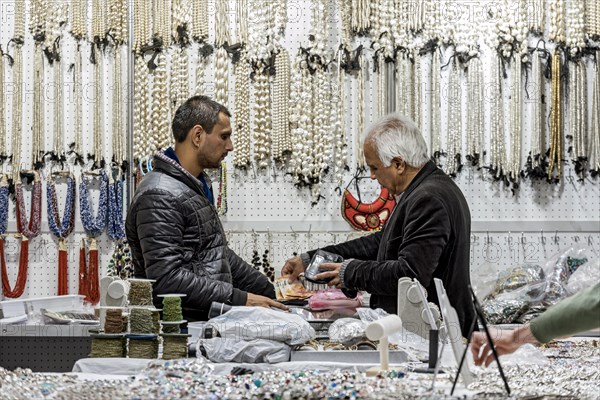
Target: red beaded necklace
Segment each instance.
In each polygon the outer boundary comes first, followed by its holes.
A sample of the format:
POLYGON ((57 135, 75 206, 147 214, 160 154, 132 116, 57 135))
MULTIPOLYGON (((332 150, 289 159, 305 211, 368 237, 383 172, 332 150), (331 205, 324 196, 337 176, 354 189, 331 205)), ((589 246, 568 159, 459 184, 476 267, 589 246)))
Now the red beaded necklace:
MULTIPOLYGON (((377 199, 371 203, 363 203, 360 199, 360 191, 359 194, 359 199, 356 199, 349 190, 348 188, 353 181, 357 181, 358 178, 355 176, 344 191, 342 198, 342 203, 341 208, 342 216, 355 230, 371 231, 380 230, 388 220, 396 204, 394 196, 390 195, 388 190, 383 186, 377 199)), ((358 184, 356 183, 357 188, 358 190, 358 184)))

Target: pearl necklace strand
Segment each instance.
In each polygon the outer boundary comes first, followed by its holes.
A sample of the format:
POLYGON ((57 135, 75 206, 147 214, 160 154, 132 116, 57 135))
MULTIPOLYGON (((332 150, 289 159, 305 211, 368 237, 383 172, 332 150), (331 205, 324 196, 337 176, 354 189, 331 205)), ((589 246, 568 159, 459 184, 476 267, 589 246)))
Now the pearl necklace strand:
POLYGON ((106 35, 107 29, 106 24, 107 20, 106 15, 105 2, 102 0, 92 0, 92 18, 91 31, 90 42, 94 43, 98 43, 103 41, 106 35))
POLYGON ((594 39, 596 41, 600 39, 600 5, 597 0, 585 0, 586 29, 586 31, 590 38, 594 39))
POLYGON ((209 24, 208 19, 208 0, 192 0, 192 16, 191 32, 193 40, 199 43, 206 42, 209 36, 208 27, 209 24))
POLYGON ((233 116, 235 126, 234 133, 235 148, 234 159, 234 167, 240 169, 247 169, 251 162, 250 155, 250 111, 249 107, 250 81, 250 64, 247 58, 247 52, 243 51, 239 61, 235 65, 234 71, 235 77, 235 112, 233 116))
POLYGON ((53 63, 54 77, 54 121, 53 119, 54 143, 53 150, 56 156, 63 155, 65 150, 64 145, 63 112, 63 104, 62 93, 64 85, 61 69, 61 58, 56 58, 53 63))
POLYGON ((566 45, 570 50, 571 56, 575 56, 586 46, 585 39, 585 24, 584 19, 585 11, 584 0, 570 0, 566 15, 565 39, 566 45))
POLYGON ((87 4, 85 0, 71 0, 70 8, 71 26, 71 33, 77 41, 81 40, 87 36, 86 15, 87 17, 87 4))
POLYGON ((522 105, 523 101, 522 90, 522 65, 519 57, 511 61, 511 72, 512 82, 509 106, 509 127, 510 149, 510 157, 508 161, 508 169, 507 173, 513 182, 518 181, 520 175, 521 165, 521 145, 522 123, 522 105))
MULTIPOLYGON (((45 103, 42 96, 42 90, 35 90, 33 98, 33 115, 32 128, 33 132, 31 152, 31 164, 37 167, 43 160, 44 147, 43 142, 45 136, 44 131, 45 124, 44 121, 44 107, 45 103)), ((44 57, 41 44, 35 44, 34 61, 33 82, 35 88, 44 88, 44 57)))
POLYGON ((341 21, 340 40, 342 49, 350 50, 352 43, 352 2, 345 0, 337 0, 336 3, 338 12, 339 12, 341 21))
POLYGON ((565 34, 565 17, 564 12, 565 4, 565 0, 549 0, 549 39, 557 43, 564 43, 566 39, 565 34))
POLYGON ((425 5, 423 0, 417 0, 409 3, 410 10, 409 14, 409 23, 408 27, 414 32, 418 32, 418 31, 422 30, 424 23, 425 9, 425 5))
MULTIPOLYGON (((431 91, 432 95, 431 102, 431 129, 431 136, 430 141, 431 145, 430 150, 434 158, 438 159, 442 149, 442 136, 443 134, 441 126, 441 105, 440 86, 441 56, 440 51, 436 49, 432 54, 431 75, 431 91)), ((404 113, 404 115, 408 115, 408 113, 404 113)))
POLYGON ((370 0, 357 0, 352 2, 352 29, 360 35, 364 35, 370 28, 371 2, 370 0))
POLYGON ((585 80, 586 70, 584 61, 580 60, 569 63, 568 98, 568 132, 572 139, 572 148, 570 149, 571 157, 577 173, 578 173, 582 179, 587 161, 587 153, 586 149, 587 139, 587 107, 586 78, 585 80))
POLYGON ((270 138, 271 128, 270 100, 269 80, 268 71, 263 65, 256 70, 254 77, 254 96, 255 100, 254 105, 254 158, 259 169, 265 169, 269 164, 269 159, 271 152, 271 142, 270 138))
POLYGON ((92 154, 96 163, 101 163, 104 158, 103 145, 103 128, 104 124, 103 117, 103 104, 102 95, 103 83, 101 71, 102 71, 102 61, 103 57, 101 52, 96 51, 96 58, 94 66, 95 84, 95 91, 96 107, 90 111, 93 116, 93 147, 92 154))
POLYGON ((484 139, 483 135, 485 131, 483 107, 484 102, 483 89, 484 76, 483 75, 483 67, 480 58, 474 58, 469 63, 467 74, 468 95, 467 102, 467 154, 466 158, 470 161, 472 166, 479 167, 482 165, 484 153, 484 139))
POLYGON ((237 43, 247 45, 248 41, 248 0, 238 0, 236 3, 236 35, 237 43))
POLYGON ((133 153, 134 161, 138 162, 149 154, 148 147, 148 140, 152 131, 148 121, 148 88, 146 83, 147 79, 147 67, 143 57, 139 54, 134 61, 134 100, 135 112, 133 117, 134 155, 133 153))
POLYGON ((83 105, 82 96, 82 61, 81 59, 82 55, 80 51, 77 51, 75 55, 74 79, 73 86, 74 84, 75 102, 75 137, 73 149, 77 156, 83 156, 82 147, 82 103, 83 105))
MULTIPOLYGON (((3 163, 7 155, 6 146, 6 132, 5 123, 6 119, 5 114, 5 105, 4 88, 4 84, 0 84, 0 119, 3 121, 0 124, 0 161, 3 163)), ((0 82, 5 83, 4 74, 5 67, 4 64, 4 53, 0 47, 0 82)), ((5 179, 4 174, 0 179, 5 179)), ((0 189, 2 186, 0 183, 0 189)))
POLYGON ((19 173, 21 166, 21 140, 23 121, 23 84, 23 75, 22 46, 24 42, 25 26, 25 5, 24 0, 16 0, 15 5, 15 17, 13 39, 15 46, 13 57, 13 63, 12 67, 13 77, 12 81, 15 87, 15 91, 12 104, 11 150, 12 156, 12 161, 13 181, 20 179, 19 173))
POLYGON ((411 45, 412 39, 412 35, 410 35, 407 28, 408 24, 408 20, 407 3, 402 0, 394 0, 394 4, 392 8, 393 18, 394 23, 391 24, 391 30, 393 39, 395 46, 406 49, 411 45))
POLYGON ((35 42, 39 44, 43 44, 47 33, 47 29, 46 25, 49 21, 48 16, 49 6, 45 0, 30 0, 30 7, 29 14, 30 12, 29 30, 33 37, 35 42))
POLYGON ((491 47, 497 49, 504 60, 508 60, 517 55, 523 58, 523 61, 527 61, 527 45, 528 25, 526 19, 526 6, 524 0, 519 0, 516 10, 512 13, 513 7, 513 0, 504 0, 500 17, 500 22, 495 25, 496 34, 493 37, 493 43, 491 47))
POLYGON ((154 72, 154 83, 152 89, 152 111, 151 109, 153 131, 151 147, 149 155, 158 150, 164 150, 171 145, 169 125, 169 109, 167 89, 167 61, 166 54, 160 53, 158 57, 157 67, 154 72))
POLYGON ((215 46, 217 47, 215 63, 215 100, 220 103, 226 105, 228 102, 228 75, 229 59, 227 51, 223 46, 227 43, 231 42, 229 31, 228 5, 228 1, 216 1, 215 33, 215 46))
POLYGON ((528 20, 528 26, 531 31, 541 36, 543 36, 545 28, 545 14, 546 0, 527 0, 526 10, 529 17, 528 20))
MULTIPOLYGON (((594 66, 594 80, 592 86, 593 90, 592 97, 592 111, 590 127, 590 156, 589 160, 590 172, 596 176, 600 173, 600 66, 596 63, 594 66)), ((600 59, 600 51, 596 50, 595 54, 596 60, 600 59)))
POLYGON ((128 4, 127 0, 110 0, 108 7, 108 31, 111 35, 116 45, 124 44, 128 39, 128 29, 127 24, 128 8, 128 4))
POLYGON ((490 125, 491 129, 490 138, 490 168, 494 178, 499 179, 503 178, 505 171, 506 156, 504 130, 504 105, 502 93, 502 81, 500 67, 500 59, 494 57, 491 64, 491 83, 490 88, 492 92, 489 97, 491 99, 490 104, 491 116, 490 125))
POLYGON ((275 60, 275 67, 276 73, 273 84, 273 160, 280 163, 284 161, 284 155, 291 151, 291 143, 289 127, 289 101, 290 75, 289 56, 287 50, 281 48, 277 54, 275 60))
POLYGON ((123 98, 122 91, 121 50, 119 46, 114 49, 113 76, 114 79, 113 84, 112 115, 112 133, 111 137, 112 143, 112 159, 117 165, 121 165, 126 158, 124 140, 126 133, 123 122, 123 112, 121 104, 123 98))
POLYGON ((539 51, 534 51, 532 57, 532 80, 531 87, 533 90, 534 96, 532 100, 531 115, 532 117, 530 161, 534 171, 539 169, 544 164, 543 160, 545 156, 544 140, 545 134, 544 130, 546 124, 544 104, 542 102, 542 97, 544 94, 543 77, 541 69, 541 60, 539 55, 539 51))
POLYGON ((421 98, 422 83, 421 74, 421 55, 420 57, 419 52, 416 48, 412 53, 413 62, 413 82, 414 86, 413 105, 413 113, 412 117, 416 124, 419 129, 422 125, 421 116, 422 99, 421 98))
POLYGON ((163 48, 168 48, 171 44, 172 40, 171 39, 171 18, 170 1, 162 0, 154 0, 152 9, 153 21, 153 36, 161 43, 163 48))
POLYGON ((306 113, 306 107, 310 107, 310 96, 305 94, 308 88, 304 85, 308 72, 301 65, 307 61, 300 52, 292 63, 291 70, 291 77, 290 98, 291 110, 289 118, 291 134, 293 139, 293 144, 292 153, 289 162, 289 172, 295 179, 295 184, 299 185, 303 183, 303 175, 309 175, 302 172, 305 152, 304 145, 308 132, 306 130, 309 121, 306 113))
POLYGON ((270 30, 269 11, 269 6, 267 0, 250 0, 248 8, 249 12, 248 21, 248 57, 256 72, 259 64, 268 64, 270 58, 274 47, 272 39, 268 34, 270 30), (265 41, 265 33, 268 35, 265 41))
POLYGON ((454 178, 459 170, 460 164, 462 136, 462 94, 460 70, 456 58, 451 62, 448 87, 448 103, 447 101, 448 115, 447 127, 448 135, 448 142, 446 146, 447 150, 447 159, 445 172, 454 178))
POLYGON ((412 94, 413 93, 412 82, 412 62, 409 56, 405 53, 400 53, 396 59, 395 81, 396 87, 396 111, 402 115, 409 116, 413 115, 412 109, 414 102, 412 94))
POLYGON ((140 54, 142 48, 148 44, 152 35, 151 18, 150 14, 152 13, 153 8, 147 4, 147 0, 134 0, 134 12, 133 16, 134 20, 133 22, 134 28, 134 43, 133 47, 136 54, 140 54))
POLYGON ((171 49, 171 69, 169 77, 170 77, 170 108, 171 114, 174 114, 177 108, 186 101, 189 96, 188 79, 188 58, 186 46, 176 46, 171 49))
POLYGON ((365 169, 365 162, 362 143, 362 136, 365 129, 365 95, 366 73, 368 66, 365 56, 361 54, 359 57, 359 69, 357 77, 357 89, 358 93, 357 100, 358 103, 357 108, 357 126, 358 130, 354 137, 354 145, 355 159, 358 169, 365 169))
POLYGON ((342 185, 345 171, 349 169, 348 164, 348 147, 345 126, 345 118, 344 118, 346 107, 345 101, 346 95, 345 73, 340 64, 340 59, 338 56, 338 63, 336 71, 336 76, 332 81, 332 88, 331 93, 333 93, 330 120, 332 135, 335 141, 334 151, 335 161, 335 177, 334 181, 339 188, 342 185))
POLYGON ((563 111, 562 82, 561 77, 562 73, 561 54, 556 50, 552 57, 552 79, 550 123, 550 139, 551 137, 548 171, 548 180, 560 180, 562 173, 563 143, 563 111), (557 176, 553 175, 555 165, 557 169, 557 176))

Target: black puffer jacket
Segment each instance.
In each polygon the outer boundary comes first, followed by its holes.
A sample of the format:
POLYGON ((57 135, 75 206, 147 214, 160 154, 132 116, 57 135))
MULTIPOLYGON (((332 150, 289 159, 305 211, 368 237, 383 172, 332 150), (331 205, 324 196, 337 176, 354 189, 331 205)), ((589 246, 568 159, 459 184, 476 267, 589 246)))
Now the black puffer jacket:
POLYGON ((132 253, 135 277, 155 279, 154 294, 181 293, 188 295, 183 298, 184 317, 189 320, 205 320, 212 301, 235 305, 245 305, 248 292, 275 298, 274 287, 264 275, 254 269, 228 248, 223 228, 219 220, 216 208, 209 201, 199 180, 188 173, 174 161, 160 153, 154 157, 154 168, 143 180, 137 189, 126 219, 126 234, 132 253))

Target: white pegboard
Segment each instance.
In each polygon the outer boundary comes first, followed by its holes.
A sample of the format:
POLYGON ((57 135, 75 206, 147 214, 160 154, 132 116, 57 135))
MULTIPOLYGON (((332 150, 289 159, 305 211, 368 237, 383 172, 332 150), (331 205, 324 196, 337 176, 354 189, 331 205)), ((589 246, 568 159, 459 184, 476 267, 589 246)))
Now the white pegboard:
MULTIPOLYGON (((471 266, 481 265, 486 258, 481 244, 488 230, 494 242, 496 238, 501 249, 497 264, 504 268, 524 257, 544 259, 543 254, 551 253, 554 243, 551 238, 556 235, 561 246, 569 246, 577 235, 591 235, 596 249, 600 248, 597 235, 600 230, 600 195, 597 181, 577 182, 568 178, 556 185, 523 181, 516 195, 491 180, 487 173, 466 168, 457 180, 469 203, 473 220, 474 241, 472 247, 471 266), (509 230, 517 241, 522 230, 529 246, 518 254, 503 239, 509 230), (531 247, 541 234, 548 238, 545 246, 531 247), (564 231, 583 231, 578 234, 564 231)), ((341 199, 331 176, 326 177, 321 191, 325 198, 312 208, 309 192, 295 188, 285 170, 271 168, 261 172, 252 171, 245 172, 233 171, 231 155, 228 161, 228 192, 229 210, 223 221, 233 249, 249 262, 254 248, 253 228, 257 233, 257 246, 260 257, 270 241, 272 263, 277 273, 290 254, 358 236, 340 216, 341 199)), ((101 108, 94 100, 93 68, 89 61, 89 44, 84 44, 83 51, 84 102, 83 107, 83 146, 88 152, 91 147, 91 115, 101 112, 103 117, 105 156, 110 154, 109 140, 112 124, 112 56, 103 57, 103 102, 101 108)), ((47 211, 44 182, 42 235, 31 242, 29 277, 24 296, 42 296, 54 294, 56 290, 56 240, 50 235, 46 221, 47 211)), ((307 0, 288 0, 288 20, 283 44, 293 58, 301 45, 307 45, 313 1, 307 0)), ((76 43, 67 32, 62 41, 65 110, 64 114, 65 144, 72 142, 75 135, 72 88, 72 73, 67 70, 76 57, 76 43)), ((33 42, 27 31, 24 52, 24 74, 27 93, 23 94, 27 105, 24 111, 24 137, 31 134, 31 85, 33 42)), ((79 218, 78 200, 76 210, 77 222, 74 234, 69 239, 69 293, 77 293, 77 276, 80 239, 84 234, 79 218)), ((347 100, 346 120, 348 140, 351 146, 361 133, 357 131, 356 98, 350 94, 347 100)), ((377 78, 370 67, 368 71, 365 126, 374 120, 377 99, 374 94, 377 78)), ((2 19, 0 42, 4 49, 12 33, 12 1, 0 0, 2 19)), ((6 251, 10 283, 15 284, 19 248, 9 238, 6 251)), ((101 273, 105 273, 112 250, 112 243, 104 234, 100 239, 101 273)), ((360 182, 364 202, 376 198, 379 190, 376 183, 367 179, 360 182)), ((53 105, 51 99, 46 99, 46 142, 51 144, 53 105)), ((7 84, 4 121, 10 133, 12 100, 7 84)), ((207 95, 214 95, 214 71, 210 63, 205 78, 207 95)), ((123 49, 122 90, 127 94, 127 52, 123 49)), ((196 65, 198 58, 197 44, 188 51, 191 67, 196 65)), ((355 77, 346 77, 347 93, 354 93, 357 86, 355 77)), ((525 122, 523 131, 524 151, 528 148, 530 123, 525 122)), ((428 132, 429 103, 424 103, 423 131, 428 132)), ((235 113, 233 105, 234 81, 230 74, 229 87, 230 109, 235 113)), ((28 140, 23 146, 23 162, 28 166, 30 154, 28 140)), ((62 183, 58 193, 60 208, 64 207, 65 187, 62 183)), ((211 35, 215 17, 214 0, 209 7, 211 35)), ((422 59, 423 77, 428 75, 430 56, 422 59)), ((343 188, 351 178, 355 162, 350 148, 352 170, 345 175, 343 188)), ((6 80, 10 83, 12 78, 11 70, 3 59, 6 80)), ((8 231, 15 232, 14 213, 11 209, 8 231)), ((339 14, 334 10, 330 19, 332 26, 339 24, 339 14)), ((231 21, 235 18, 235 1, 229 0, 231 21)), ((190 94, 195 86, 195 73, 190 69, 190 94)), ((337 47, 337 36, 331 28, 331 48, 337 47)), ((49 82, 54 78, 51 69, 46 64, 45 75, 49 82)), ((485 127, 489 132, 489 106, 486 106, 485 127)), ((474 1, 462 1, 471 9, 477 8, 474 1)), ((423 100, 427 98, 427 82, 423 81, 423 100)), ((122 107, 128 106, 130 99, 124 94, 122 107)), ((93 205, 97 205, 97 191, 92 191, 93 205)), ((569 168, 565 168, 565 176, 573 176, 569 168)), ((442 76, 442 86, 447 80, 447 71, 442 76)), ((489 80, 489 69, 485 65, 486 80, 489 80)), ((442 97, 442 116, 446 114, 442 97)), ((30 192, 26 196, 29 205, 30 192)))

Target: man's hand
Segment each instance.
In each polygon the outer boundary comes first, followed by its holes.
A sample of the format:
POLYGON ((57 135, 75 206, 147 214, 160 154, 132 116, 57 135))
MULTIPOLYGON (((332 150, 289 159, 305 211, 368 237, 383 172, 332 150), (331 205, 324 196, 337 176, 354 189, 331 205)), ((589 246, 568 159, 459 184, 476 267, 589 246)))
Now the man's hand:
POLYGON ((246 306, 253 306, 264 307, 268 308, 273 307, 286 311, 288 311, 288 307, 274 300, 267 297, 250 293, 247 293, 247 299, 246 306))
MULTIPOLYGON (((490 331, 498 356, 512 353, 517 350, 520 346, 526 343, 538 343, 530 329, 529 324, 514 330, 507 330, 493 329, 490 331)), ((474 332, 471 341, 471 349, 473 356, 476 365, 483 365, 487 366, 494 361, 494 355, 490 345, 484 332, 474 332)))
POLYGON ((341 265, 341 263, 324 263, 319 266, 319 270, 327 270, 326 272, 322 272, 315 276, 315 279, 320 280, 327 280, 331 279, 327 284, 332 287, 340 287, 340 278, 339 274, 341 265))
POLYGON ((298 255, 287 260, 284 266, 281 271, 281 276, 283 277, 287 276, 290 283, 297 280, 299 275, 304 272, 304 266, 302 260, 298 255))

